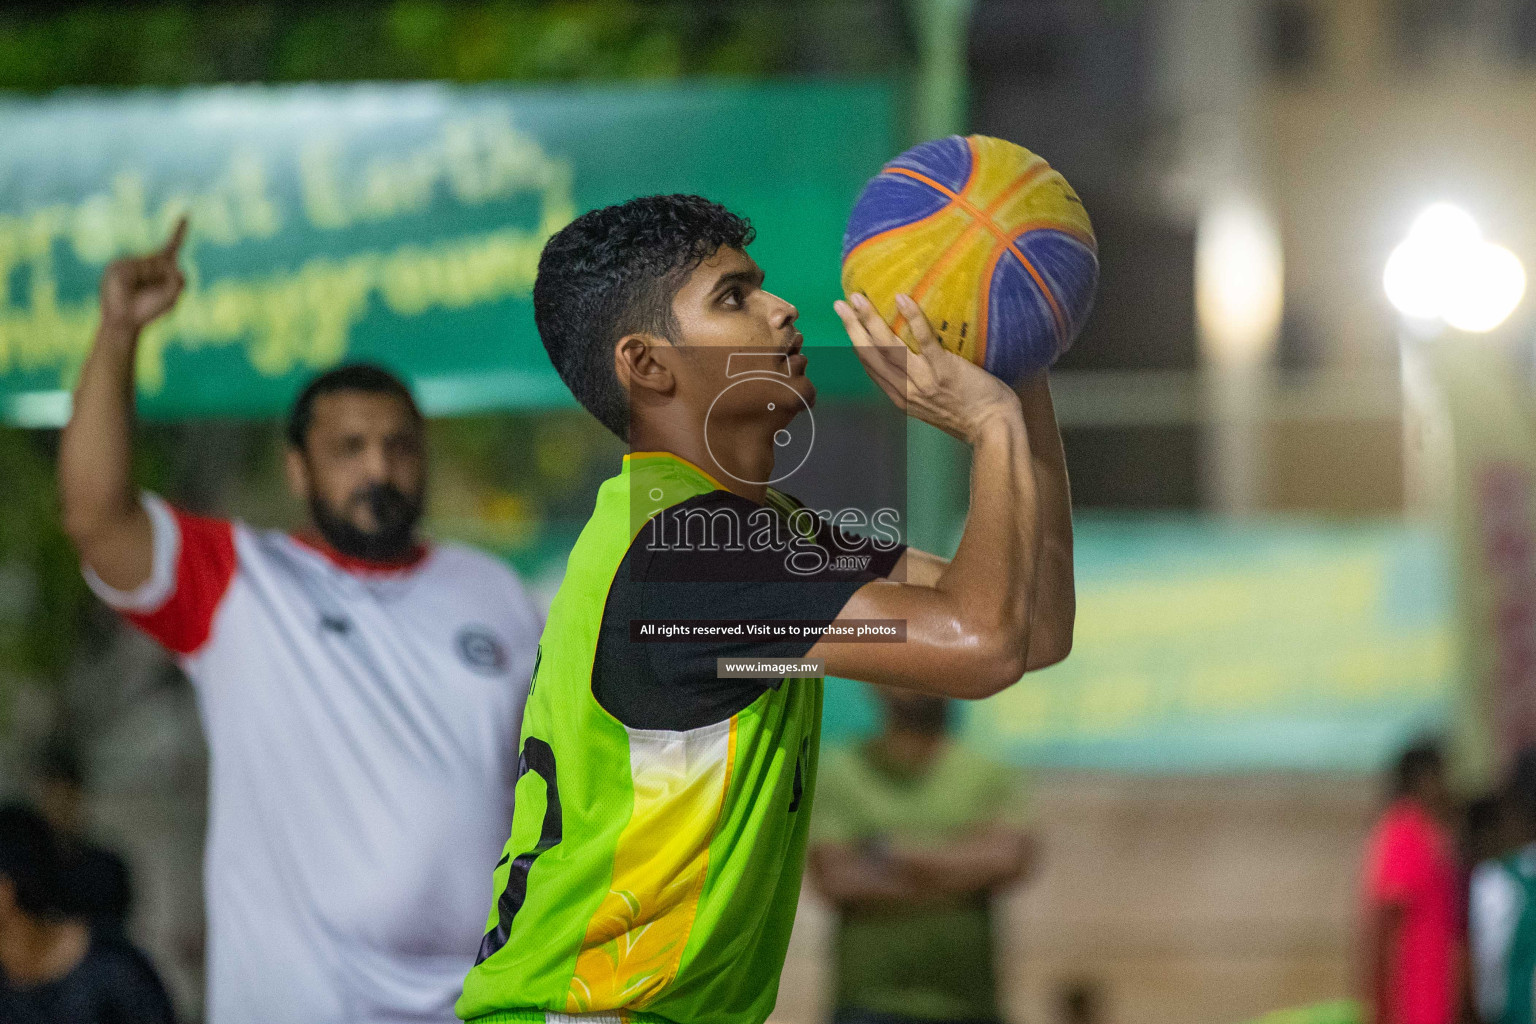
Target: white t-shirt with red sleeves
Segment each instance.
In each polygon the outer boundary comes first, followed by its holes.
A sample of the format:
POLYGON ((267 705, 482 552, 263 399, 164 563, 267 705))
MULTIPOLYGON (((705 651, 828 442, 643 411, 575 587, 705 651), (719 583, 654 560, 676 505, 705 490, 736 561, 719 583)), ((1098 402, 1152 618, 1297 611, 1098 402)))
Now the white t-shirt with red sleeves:
POLYGON ((513 572, 491 556, 452 544, 430 546, 407 566, 380 570, 310 546, 286 534, 185 514, 146 493, 154 540, 152 577, 134 592, 116 591, 85 570, 94 592, 174 653, 194 684, 210 750, 210 821, 205 857, 209 1024, 410 1024, 453 1021, 452 1006, 478 950, 492 896, 489 880, 509 831, 522 714, 542 622, 513 572))

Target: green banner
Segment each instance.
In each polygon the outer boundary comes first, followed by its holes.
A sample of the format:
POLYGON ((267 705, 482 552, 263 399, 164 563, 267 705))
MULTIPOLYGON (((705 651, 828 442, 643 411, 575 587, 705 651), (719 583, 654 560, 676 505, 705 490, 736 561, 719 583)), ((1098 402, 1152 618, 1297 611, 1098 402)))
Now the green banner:
POLYGON ((533 329, 530 294, 543 241, 578 212, 645 194, 692 191, 749 216, 760 232, 752 253, 768 273, 767 287, 799 304, 808 344, 846 343, 829 305, 839 294, 839 254, 846 214, 863 183, 893 153, 893 92, 884 84, 520 90, 426 85, 208 89, 179 93, 85 94, 0 102, 0 416, 21 426, 58 423, 68 414, 67 393, 93 334, 96 283, 107 260, 156 245, 179 212, 190 212, 193 227, 182 257, 190 284, 175 312, 145 337, 137 370, 143 413, 158 418, 271 414, 285 406, 307 375, 348 357, 379 360, 410 378, 429 414, 544 407, 570 402, 533 329))
MULTIPOLYGON (((1078 614, 1074 651, 1063 664, 1032 674, 990 701, 965 706, 964 733, 970 740, 1009 759, 1030 765, 1130 771, 1379 770, 1416 733, 1450 726, 1455 681, 1455 620, 1449 550, 1443 538, 1430 530, 1393 524, 1351 526, 1281 520, 1229 523, 1183 517, 1115 517, 1080 515, 1076 532, 1078 614)), ((872 729, 875 715, 863 686, 841 683, 829 688, 826 733, 836 741, 872 729)))

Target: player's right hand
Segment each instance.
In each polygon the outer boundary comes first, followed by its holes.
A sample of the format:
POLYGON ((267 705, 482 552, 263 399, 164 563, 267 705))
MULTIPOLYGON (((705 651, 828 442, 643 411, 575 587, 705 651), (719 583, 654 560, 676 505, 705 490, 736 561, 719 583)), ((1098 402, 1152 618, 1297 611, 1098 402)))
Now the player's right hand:
POLYGON ((865 369, 873 381, 901 410, 966 442, 973 443, 982 427, 997 416, 1021 416, 1018 395, 998 378, 959 355, 943 348, 919 305, 907 295, 897 295, 897 305, 919 348, 915 353, 899 339, 866 296, 857 293, 847 302, 839 301, 833 304, 865 369))
POLYGON ((177 265, 177 255, 187 232, 188 219, 184 216, 177 221, 165 245, 159 250, 148 255, 120 258, 108 264, 103 273, 100 290, 102 325, 136 333, 172 307, 177 300, 185 284, 185 278, 177 265))

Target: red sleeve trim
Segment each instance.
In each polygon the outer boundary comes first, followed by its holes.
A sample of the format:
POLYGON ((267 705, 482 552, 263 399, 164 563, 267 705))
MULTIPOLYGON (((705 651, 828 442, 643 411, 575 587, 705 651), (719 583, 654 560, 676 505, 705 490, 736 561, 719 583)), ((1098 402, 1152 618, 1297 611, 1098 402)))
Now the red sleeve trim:
POLYGON ((172 508, 180 534, 174 588, 171 595, 159 609, 149 613, 126 613, 125 618, 171 651, 184 656, 196 653, 208 640, 215 614, 234 577, 236 566, 236 557, 232 524, 226 521, 195 516, 172 508))

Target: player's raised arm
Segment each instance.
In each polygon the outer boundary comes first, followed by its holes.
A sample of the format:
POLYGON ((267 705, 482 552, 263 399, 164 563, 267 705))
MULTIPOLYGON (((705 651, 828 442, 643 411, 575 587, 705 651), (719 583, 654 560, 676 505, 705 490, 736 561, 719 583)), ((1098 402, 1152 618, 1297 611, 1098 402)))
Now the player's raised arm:
POLYGON ((117 260, 107 266, 101 281, 101 320, 75 390, 71 418, 61 437, 58 474, 64 527, 85 562, 110 587, 129 592, 147 581, 152 571, 153 547, 151 523, 138 498, 131 476, 134 399, 133 369, 140 330, 175 305, 185 280, 175 261, 188 225, 183 217, 162 249, 148 255, 117 260))
POLYGON ((1026 672, 1065 660, 1072 648, 1076 609, 1071 500, 1064 448, 1055 415, 1046 371, 1042 370, 1022 381, 1017 390, 1030 444, 1032 469, 1037 495, 1041 530, 1026 672))
MULTIPOLYGON (((929 586, 881 581, 865 584, 842 609, 841 619, 900 619, 906 622, 906 642, 899 644, 844 644, 819 641, 806 656, 824 659, 830 674, 958 697, 979 698, 1001 691, 1028 671, 1064 658, 1071 644, 1071 585, 1040 578, 1043 565, 1050 564, 1049 574, 1060 573, 1062 539, 1051 539, 1052 557, 1040 557, 1046 544, 1041 488, 1037 485, 1029 426, 1019 397, 997 378, 940 346, 919 307, 905 296, 897 300, 920 348, 908 353, 869 301, 858 295, 836 307, 865 367, 878 386, 904 411, 972 445, 973 455, 969 516, 956 555, 929 586)), ((1070 573, 1070 517, 1064 558, 1070 573)), ((1065 499, 1064 478, 1060 495, 1050 493, 1052 502, 1065 499)), ((1051 515, 1052 522, 1059 530, 1060 515, 1051 515)))
MULTIPOLYGON (((1036 588, 1038 595, 1032 606, 1031 641, 1027 671, 1062 661, 1071 651, 1076 606, 1071 501, 1065 455, 1050 393, 1047 372, 1042 370, 1026 378, 1017 389, 1030 443, 1032 467, 1039 501, 1042 530, 1036 588)), ((933 587, 938 583, 950 560, 909 547, 889 575, 910 585, 933 587)))

